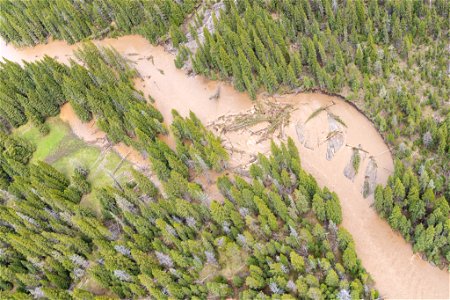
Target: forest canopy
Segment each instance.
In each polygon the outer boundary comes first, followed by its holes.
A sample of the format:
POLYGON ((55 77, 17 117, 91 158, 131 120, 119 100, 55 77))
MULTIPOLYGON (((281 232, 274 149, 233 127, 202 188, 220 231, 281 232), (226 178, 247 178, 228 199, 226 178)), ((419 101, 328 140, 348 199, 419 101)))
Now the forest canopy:
POLYGON ((395 156, 395 168, 386 186, 375 187, 373 208, 397 231, 434 265, 447 268, 450 260, 450 86, 448 45, 450 2, 445 0, 426 1, 336 0, 226 0, 220 1, 178 0, 116 0, 52 1, 0 0, 0 35, 5 42, 20 46, 32 46, 62 39, 70 44, 83 42, 68 65, 48 56, 33 62, 16 63, 5 59, 0 62, 0 299, 95 299, 100 297, 84 284, 95 282, 105 297, 175 299, 235 298, 250 299, 377 299, 381 297, 357 256, 353 239, 342 226, 342 212, 337 195, 326 187, 320 188, 314 177, 304 171, 293 139, 281 144, 272 143, 270 155, 257 155, 244 177, 228 169, 230 156, 219 137, 213 134, 193 112, 185 117, 173 109, 171 124, 166 124, 161 113, 133 84, 140 75, 114 48, 97 47, 91 40, 137 33, 177 54, 173 61, 177 68, 213 79, 231 82, 236 90, 247 93, 254 100, 264 91, 270 95, 315 90, 339 95, 351 102, 373 122, 395 156), (36 127, 44 135, 48 133, 48 118, 57 116, 65 103, 70 103, 79 119, 86 123, 93 120, 111 144, 123 142, 147 158, 151 167, 151 174, 133 170, 129 181, 95 189, 95 200, 101 205, 98 213, 85 207, 81 201, 93 193, 88 170, 78 168, 68 177, 47 162, 31 161, 36 146, 12 133, 26 123, 36 127), (218 198, 212 198, 197 178, 209 179, 217 174, 218 198), (160 136, 171 134, 175 146, 171 148, 160 136))
POLYGON ((30 1, 24 0, 1 0, 0 5, 0 34, 6 42, 12 42, 20 46, 33 45, 46 42, 50 38, 66 41, 71 44, 86 39, 93 39, 102 37, 135 33, 141 34, 154 44, 172 26, 180 26, 188 14, 192 12, 199 0, 186 0, 182 1, 168 0, 154 0, 150 1, 142 0, 129 1, 125 0, 111 0, 107 1, 97 0, 76 1, 66 0, 53 1, 49 0, 30 1))

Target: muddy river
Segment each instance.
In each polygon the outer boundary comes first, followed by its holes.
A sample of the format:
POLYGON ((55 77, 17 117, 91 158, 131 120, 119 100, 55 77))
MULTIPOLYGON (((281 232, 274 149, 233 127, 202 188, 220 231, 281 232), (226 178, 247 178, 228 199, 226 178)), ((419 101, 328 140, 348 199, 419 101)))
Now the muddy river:
MULTIPOLYGON (((142 78, 135 81, 136 87, 155 100, 155 105, 164 116, 166 123, 171 121, 171 110, 176 109, 184 116, 192 110, 202 121, 223 138, 224 144, 232 153, 230 167, 241 170, 247 166, 258 152, 265 153, 269 151, 269 141, 266 135, 270 121, 243 128, 233 128, 233 124, 257 113, 267 117, 273 107, 288 112, 284 120, 271 137, 277 140, 284 140, 289 136, 293 138, 298 146, 304 169, 314 175, 321 186, 327 186, 339 195, 343 212, 343 226, 353 235, 358 255, 364 266, 373 278, 383 297, 402 299, 433 298, 446 299, 450 297, 448 272, 433 266, 414 254, 410 245, 398 234, 392 231, 388 224, 378 216, 372 207, 373 196, 363 197, 363 186, 371 187, 376 183, 385 183, 393 170, 392 156, 383 140, 369 120, 342 99, 321 94, 295 94, 276 97, 267 97, 262 93, 258 98, 258 103, 265 103, 266 110, 252 102, 246 94, 237 92, 227 83, 211 81, 199 76, 187 76, 184 71, 176 69, 173 62, 174 57, 162 48, 153 46, 140 36, 127 36, 117 39, 106 39, 95 43, 112 46, 134 63, 142 78), (360 157, 359 169, 349 176, 344 176, 344 170, 352 166, 351 159, 356 148, 360 157), (219 88, 220 98, 212 101, 211 96, 217 93, 219 88)), ((53 56, 62 62, 67 62, 78 45, 68 45, 64 42, 53 42, 31 48, 17 49, 0 41, 0 56, 15 61, 40 59, 43 55, 53 56)), ((84 124, 77 119, 69 105, 65 105, 61 112, 61 118, 68 122, 75 134, 87 141, 104 148, 106 142, 104 134, 95 128, 95 121, 84 124)), ((140 154, 126 146, 120 144, 113 146, 116 151, 140 168, 147 169, 149 164, 140 154)))

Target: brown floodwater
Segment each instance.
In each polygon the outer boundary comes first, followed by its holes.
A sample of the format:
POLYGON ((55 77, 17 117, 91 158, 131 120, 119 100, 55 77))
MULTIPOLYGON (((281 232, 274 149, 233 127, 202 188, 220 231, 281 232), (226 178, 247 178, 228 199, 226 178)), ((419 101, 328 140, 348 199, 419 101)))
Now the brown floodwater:
MULTIPOLYGON (((316 93, 311 94, 305 93, 269 98, 278 105, 293 105, 289 123, 283 129, 284 136, 275 138, 276 142, 289 136, 293 138, 298 146, 304 169, 314 175, 321 186, 327 186, 339 195, 343 212, 343 226, 352 234, 355 241, 357 253, 364 266, 374 279, 377 287, 385 298, 408 299, 427 298, 446 299, 450 297, 448 272, 431 265, 413 253, 410 245, 397 233, 393 232, 387 223, 379 217, 371 206, 374 197, 363 198, 362 193, 365 171, 371 155, 375 159, 377 166, 377 182, 385 184, 393 169, 393 161, 387 146, 370 121, 349 104, 338 98, 316 93), (340 130, 345 144, 339 148, 331 160, 326 159, 329 125, 328 112, 337 115, 348 127, 341 126, 340 130), (353 153, 352 147, 358 146, 363 149, 359 170, 353 180, 346 178, 343 172, 353 153), (302 125, 308 144, 300 142, 297 135, 298 124, 302 125), (308 117, 319 108, 331 104, 336 103, 307 122, 308 117)), ((171 110, 176 108, 183 116, 192 111, 206 124, 214 124, 220 117, 254 111, 254 104, 246 94, 235 91, 230 84, 216 81, 211 81, 199 76, 187 76, 184 71, 176 69, 173 62, 174 56, 164 51, 163 47, 153 46, 140 36, 134 35, 119 38, 96 41, 97 44, 114 46, 122 55, 133 61, 143 79, 136 79, 136 87, 155 100, 155 105, 164 116, 166 123, 171 121, 171 110), (220 97, 217 101, 210 99, 220 86, 220 97)), ((261 125, 232 132, 216 132, 223 138, 225 146, 232 151, 230 168, 246 167, 257 152, 269 153, 269 141, 261 141, 257 132, 261 125)), ((47 44, 25 49, 17 49, 0 41, 0 55, 13 61, 30 60, 40 59, 45 54, 64 62, 73 57, 73 51, 79 45, 68 45, 64 42, 55 41, 47 44)), ((94 122, 84 124, 78 120, 69 105, 65 105, 61 112, 61 118, 68 122, 75 134, 86 141, 103 146, 104 133, 98 132, 94 122)), ((113 148, 122 156, 127 156, 135 165, 147 168, 149 163, 138 153, 130 148, 120 144, 113 148)), ((173 140, 169 137, 164 139, 173 145, 173 140)), ((260 95, 259 99, 266 98, 260 95)))

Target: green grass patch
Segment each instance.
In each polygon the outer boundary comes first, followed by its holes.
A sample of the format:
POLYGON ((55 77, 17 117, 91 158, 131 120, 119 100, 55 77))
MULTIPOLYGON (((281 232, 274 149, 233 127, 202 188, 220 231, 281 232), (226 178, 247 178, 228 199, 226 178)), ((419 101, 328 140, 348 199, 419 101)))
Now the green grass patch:
POLYGON ((27 140, 36 146, 36 150, 33 155, 32 162, 41 160, 45 160, 60 145, 62 140, 68 135, 70 131, 67 125, 64 124, 61 120, 57 119, 50 119, 48 123, 50 130, 48 134, 44 136, 39 132, 38 128, 32 125, 32 123, 27 123, 26 125, 22 126, 15 131, 15 135, 19 136, 24 139, 27 140))
POLYGON ((58 118, 51 118, 46 122, 50 129, 47 135, 42 135, 36 127, 29 123, 15 130, 13 134, 30 142, 36 146, 36 150, 33 155, 31 162, 36 162, 40 160, 45 161, 67 176, 72 176, 73 172, 76 167, 82 167, 90 171, 88 179, 93 187, 93 193, 85 196, 82 202, 85 206, 89 207, 98 212, 100 208, 95 196, 95 188, 98 188, 114 184, 113 175, 120 184, 126 182, 130 178, 131 164, 125 160, 121 165, 121 157, 111 149, 106 150, 99 147, 88 144, 74 135, 67 124, 58 118))

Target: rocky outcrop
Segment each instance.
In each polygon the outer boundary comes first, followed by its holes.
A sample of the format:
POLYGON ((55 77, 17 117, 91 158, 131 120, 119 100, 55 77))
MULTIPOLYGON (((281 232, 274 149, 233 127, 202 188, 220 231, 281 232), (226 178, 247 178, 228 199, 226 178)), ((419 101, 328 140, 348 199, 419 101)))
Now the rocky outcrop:
POLYGON ((373 194, 374 191, 376 186, 377 181, 377 165, 375 159, 371 157, 365 171, 365 178, 364 183, 362 189, 362 193, 364 197, 365 198, 372 194, 373 194))
POLYGON ((335 119, 331 114, 328 114, 328 118, 329 132, 327 138, 327 149, 326 158, 327 160, 331 160, 334 156, 344 144, 344 135, 341 126, 335 119))

